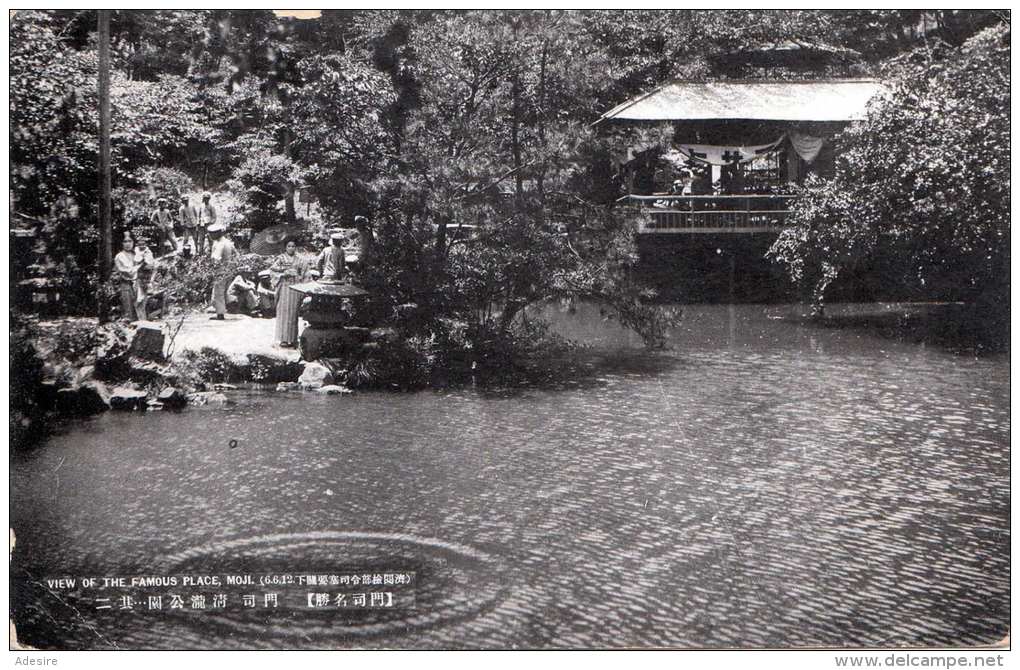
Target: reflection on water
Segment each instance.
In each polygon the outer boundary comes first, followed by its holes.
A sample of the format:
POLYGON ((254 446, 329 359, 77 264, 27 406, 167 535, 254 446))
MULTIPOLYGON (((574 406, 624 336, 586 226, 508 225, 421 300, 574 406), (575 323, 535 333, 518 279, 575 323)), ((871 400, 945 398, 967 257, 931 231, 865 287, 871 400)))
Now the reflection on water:
POLYGON ((667 353, 640 352, 640 341, 583 304, 577 311, 549 310, 561 334, 592 343, 590 378, 523 392, 486 394, 470 388, 416 393, 362 393, 347 397, 241 394, 235 407, 143 416, 111 413, 77 425, 12 463, 12 523, 19 539, 12 564, 15 611, 21 637, 31 645, 74 648, 421 647, 924 645, 986 643, 1005 634, 1009 608, 1008 357, 967 359, 930 347, 875 338, 863 331, 812 328, 787 319, 793 308, 750 306, 689 307, 667 353), (250 571, 286 563, 297 573, 321 563, 402 562, 425 571, 427 606, 357 633, 358 622, 291 611, 284 617, 214 620, 144 614, 109 616, 87 609, 72 611, 31 581, 58 575, 147 574, 185 564, 190 571, 220 572, 242 548, 250 571))

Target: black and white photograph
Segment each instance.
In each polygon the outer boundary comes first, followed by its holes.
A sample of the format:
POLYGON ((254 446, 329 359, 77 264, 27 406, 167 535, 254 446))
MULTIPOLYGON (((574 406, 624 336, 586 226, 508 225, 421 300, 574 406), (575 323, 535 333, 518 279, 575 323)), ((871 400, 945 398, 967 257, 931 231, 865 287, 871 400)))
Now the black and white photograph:
POLYGON ((824 665, 1000 667, 1009 648, 1011 600, 1010 373, 1010 9, 166 9, 21 9, 9 10, 9 664, 49 664, 53 653, 82 651, 541 650, 824 650, 824 665))

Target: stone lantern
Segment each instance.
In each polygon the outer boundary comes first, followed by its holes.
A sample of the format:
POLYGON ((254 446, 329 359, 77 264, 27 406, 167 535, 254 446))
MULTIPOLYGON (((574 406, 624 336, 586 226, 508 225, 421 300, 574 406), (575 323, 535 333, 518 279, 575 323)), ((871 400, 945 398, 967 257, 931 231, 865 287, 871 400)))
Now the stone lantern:
POLYGON ((299 338, 299 350, 304 361, 312 361, 325 357, 342 357, 369 340, 370 326, 361 316, 365 311, 364 306, 369 296, 367 291, 332 276, 321 280, 293 285, 289 288, 309 297, 309 301, 303 305, 302 314, 309 324, 302 332, 299 338))

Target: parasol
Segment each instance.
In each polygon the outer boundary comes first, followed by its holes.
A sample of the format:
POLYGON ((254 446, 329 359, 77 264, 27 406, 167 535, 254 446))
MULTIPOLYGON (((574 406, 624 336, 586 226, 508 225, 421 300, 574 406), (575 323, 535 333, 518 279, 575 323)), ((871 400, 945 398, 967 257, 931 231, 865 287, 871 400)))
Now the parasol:
POLYGON ((303 232, 301 227, 296 225, 282 224, 265 229, 254 236, 250 244, 250 251, 263 256, 269 256, 278 254, 284 251, 287 241, 297 239, 303 232))

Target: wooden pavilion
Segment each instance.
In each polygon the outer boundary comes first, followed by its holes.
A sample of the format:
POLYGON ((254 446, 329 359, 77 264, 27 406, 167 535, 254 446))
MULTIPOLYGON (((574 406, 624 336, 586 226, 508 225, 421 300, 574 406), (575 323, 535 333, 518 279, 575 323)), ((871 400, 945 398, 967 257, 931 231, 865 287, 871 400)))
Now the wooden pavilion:
POLYGON ((623 162, 628 177, 629 193, 623 199, 648 211, 650 220, 641 230, 645 233, 755 233, 773 231, 783 228, 792 196, 791 185, 801 183, 808 174, 830 175, 833 165, 832 137, 851 122, 865 118, 869 101, 882 93, 883 85, 874 79, 727 79, 712 81, 672 81, 627 101, 602 115, 599 124, 662 129, 657 140, 631 147, 623 162))

